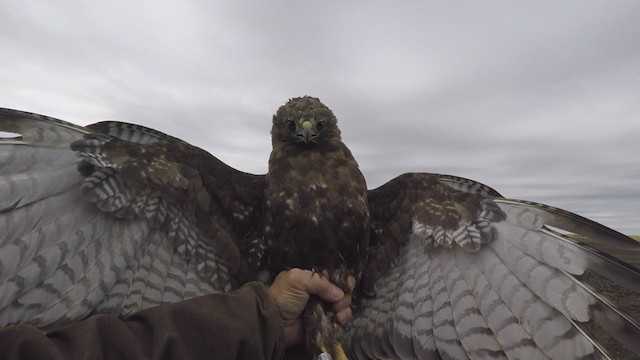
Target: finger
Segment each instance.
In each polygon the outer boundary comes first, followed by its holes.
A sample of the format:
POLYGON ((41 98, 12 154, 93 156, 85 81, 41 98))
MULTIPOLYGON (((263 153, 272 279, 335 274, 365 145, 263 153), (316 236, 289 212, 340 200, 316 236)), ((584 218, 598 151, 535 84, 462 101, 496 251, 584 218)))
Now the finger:
POLYGON ((305 284, 305 287, 308 293, 317 295, 323 300, 333 302, 340 300, 344 297, 344 292, 339 288, 335 285, 330 282, 327 278, 319 276, 310 276, 305 284))
POLYGON ((333 303, 332 308, 335 312, 339 312, 349 307, 351 307, 350 306, 352 302, 352 298, 349 294, 337 302, 333 303))
POLYGON ((348 279, 348 285, 352 292, 355 289, 356 285, 356 278, 353 276, 349 276, 348 279))
POLYGON ((347 308, 335 314, 335 318, 338 323, 342 325, 346 324, 348 322, 352 319, 352 312, 351 308, 347 308))

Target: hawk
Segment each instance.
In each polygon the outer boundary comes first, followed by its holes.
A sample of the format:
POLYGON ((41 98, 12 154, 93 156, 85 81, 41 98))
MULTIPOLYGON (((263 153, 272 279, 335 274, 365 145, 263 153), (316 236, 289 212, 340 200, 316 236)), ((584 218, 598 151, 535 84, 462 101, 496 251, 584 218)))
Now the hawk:
POLYGON ((295 266, 323 272, 346 291, 348 276, 356 277, 354 320, 344 332, 335 325, 319 299, 311 299, 303 315, 309 356, 315 356, 326 350, 338 359, 340 343, 349 357, 360 359, 535 359, 622 358, 640 354, 639 298, 640 286, 640 244, 626 236, 573 213, 537 203, 505 198, 492 188, 472 180, 443 174, 411 173, 398 176, 377 189, 369 190, 352 154, 342 142, 334 113, 318 99, 307 96, 290 100, 273 115, 272 148, 267 175, 248 174, 232 168, 205 151, 173 137, 139 125, 109 121, 83 127, 41 115, 1 108, 0 129, 20 136, 0 138, 0 286, 0 326, 25 322, 48 329, 101 312, 124 316, 164 302, 174 302, 209 293, 226 292, 248 281, 295 266))

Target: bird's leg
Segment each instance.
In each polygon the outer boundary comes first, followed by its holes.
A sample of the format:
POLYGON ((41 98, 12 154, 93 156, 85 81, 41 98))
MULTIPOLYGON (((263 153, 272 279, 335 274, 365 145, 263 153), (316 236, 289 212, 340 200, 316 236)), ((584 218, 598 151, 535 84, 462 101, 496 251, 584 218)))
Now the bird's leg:
MULTIPOLYGON (((327 304, 316 296, 311 296, 303 314, 303 322, 306 333, 306 338, 307 352, 311 355, 313 360, 317 360, 319 355, 323 353, 329 353, 333 360, 348 360, 340 342, 342 330, 340 326, 331 318, 326 313, 331 311, 327 304)), ((344 271, 335 271, 330 277, 332 282, 341 288, 346 293, 350 291, 348 283, 348 272, 344 271)))
POLYGON ((303 315, 303 322, 305 326, 307 350, 312 359, 316 360, 321 353, 327 352, 332 355, 333 360, 337 359, 333 350, 336 344, 339 344, 339 329, 337 325, 329 319, 324 310, 322 301, 316 296, 311 296, 308 302, 303 315))

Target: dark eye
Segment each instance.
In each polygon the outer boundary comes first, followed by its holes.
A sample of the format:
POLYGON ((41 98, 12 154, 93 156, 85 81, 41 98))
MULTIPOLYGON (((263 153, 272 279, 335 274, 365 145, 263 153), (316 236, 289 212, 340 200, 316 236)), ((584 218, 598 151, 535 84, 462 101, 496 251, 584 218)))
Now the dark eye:
POLYGON ((288 120, 287 123, 287 128, 291 131, 295 131, 296 129, 296 125, 294 121, 292 120, 288 120))
POLYGON ((325 126, 325 122, 323 121, 319 121, 316 125, 316 129, 317 131, 321 131, 324 130, 325 126))

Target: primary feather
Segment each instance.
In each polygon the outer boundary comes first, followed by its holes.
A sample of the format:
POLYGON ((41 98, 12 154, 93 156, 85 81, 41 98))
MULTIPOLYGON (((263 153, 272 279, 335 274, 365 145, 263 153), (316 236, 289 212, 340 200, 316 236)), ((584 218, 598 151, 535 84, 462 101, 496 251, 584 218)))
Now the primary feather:
MULTIPOLYGON (((253 175, 234 170, 211 155, 176 138, 142 126, 116 122, 104 122, 82 127, 44 116, 1 108, 0 129, 20 136, 0 139, 0 278, 0 325, 28 323, 47 329, 97 313, 125 315, 165 302, 173 302, 208 293, 227 291, 255 278, 262 269, 274 273, 294 266, 328 271, 332 280, 345 287, 348 275, 357 277, 355 318, 344 333, 330 324, 319 300, 312 300, 305 318, 308 338, 342 342, 353 358, 428 359, 533 359, 632 358, 640 353, 639 301, 640 269, 614 256, 640 254, 638 242, 576 214, 536 203, 504 198, 492 188, 471 180, 447 175, 415 173, 401 175, 377 189, 369 190, 348 148, 341 141, 335 115, 315 97, 292 98, 273 116, 272 147, 268 175, 253 175), (566 235, 566 231, 591 239, 584 243, 566 235)), ((319 344, 310 340, 309 349, 313 354, 319 344)))

